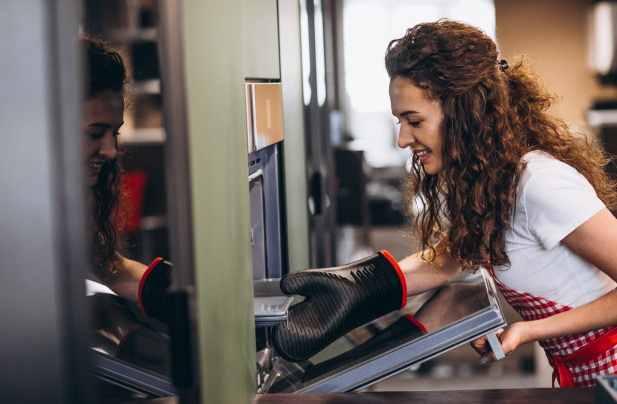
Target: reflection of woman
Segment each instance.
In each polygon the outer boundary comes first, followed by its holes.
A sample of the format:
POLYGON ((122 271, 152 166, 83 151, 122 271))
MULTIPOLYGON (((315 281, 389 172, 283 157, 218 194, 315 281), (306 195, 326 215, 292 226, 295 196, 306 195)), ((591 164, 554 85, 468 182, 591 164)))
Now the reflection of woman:
POLYGON ((128 79, 127 70, 120 54, 108 48, 101 42, 91 39, 82 39, 82 44, 85 48, 87 71, 86 97, 83 112, 83 133, 85 176, 85 185, 89 188, 90 210, 93 240, 94 276, 115 292, 123 297, 140 302, 144 311, 157 316, 161 309, 157 307, 163 299, 164 290, 169 284, 169 266, 159 259, 149 267, 136 261, 125 258, 118 251, 121 241, 118 229, 122 228, 126 216, 124 208, 121 204, 120 167, 118 156, 118 141, 119 131, 124 122, 123 117, 125 105, 125 86, 128 79), (144 305, 152 308, 147 311, 144 305))
MULTIPOLYGON (((514 323, 501 334, 502 349, 507 354, 526 342, 540 341, 563 386, 593 386, 593 376, 610 372, 617 361, 617 292, 617 221, 605 206, 613 207, 617 197, 614 185, 602 169, 608 160, 586 137, 575 135, 565 123, 547 112, 553 98, 543 90, 524 59, 512 67, 498 58, 496 44, 477 28, 447 20, 419 25, 409 30, 403 38, 390 42, 386 55, 392 113, 400 122, 398 145, 412 152, 412 172, 408 188, 409 200, 422 201, 414 220, 423 248, 421 252, 389 266, 373 256, 347 270, 345 287, 334 286, 330 293, 353 297, 336 304, 345 307, 344 319, 329 324, 328 337, 341 334, 375 314, 398 308, 383 296, 413 294, 444 284, 462 269, 473 270, 488 265, 504 295, 525 321, 514 323), (361 296, 362 308, 356 311, 355 296, 361 296), (366 315, 364 307, 372 307, 375 311, 366 315), (368 291, 377 284, 380 290, 368 291)), ((297 324, 276 329, 275 346, 285 352, 300 346, 320 346, 326 334, 319 331, 324 315, 337 310, 321 311, 315 299, 309 299, 313 312, 289 315, 297 324)), ((296 273, 283 280, 283 289, 291 293, 309 294, 334 278, 328 269, 296 273)), ((493 358, 484 338, 472 344, 486 358, 493 358)))

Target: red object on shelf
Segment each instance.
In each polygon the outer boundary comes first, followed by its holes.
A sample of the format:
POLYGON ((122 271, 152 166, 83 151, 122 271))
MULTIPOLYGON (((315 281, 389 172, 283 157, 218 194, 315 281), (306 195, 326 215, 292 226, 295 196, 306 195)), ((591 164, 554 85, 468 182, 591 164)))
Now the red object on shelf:
POLYGON ((133 235, 138 233, 141 228, 140 222, 143 215, 143 210, 147 178, 146 172, 141 170, 135 170, 122 173, 121 181, 122 191, 129 204, 128 209, 128 218, 126 223, 125 232, 128 235, 133 235))

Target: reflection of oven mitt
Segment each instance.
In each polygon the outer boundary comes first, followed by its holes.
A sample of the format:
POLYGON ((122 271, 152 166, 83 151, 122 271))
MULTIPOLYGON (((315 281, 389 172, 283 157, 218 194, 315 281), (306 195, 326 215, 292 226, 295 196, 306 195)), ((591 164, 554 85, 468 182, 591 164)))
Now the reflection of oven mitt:
POLYGON ((168 289, 171 284, 171 272, 172 264, 160 258, 156 258, 150 265, 144 273, 139 284, 138 294, 141 311, 147 316, 152 317, 167 322, 169 318, 169 314, 168 289))
POLYGON ((138 324, 138 320, 126 303, 124 299, 116 295, 104 293, 96 293, 88 297, 91 313, 92 323, 94 334, 91 343, 93 347, 110 355, 116 355, 119 351, 119 345, 131 334, 134 327, 138 324))
POLYGON ((363 343, 337 356, 315 365, 309 365, 307 368, 303 378, 303 382, 310 380, 358 359, 377 351, 379 349, 400 341, 410 341, 427 333, 427 331, 421 323, 411 315, 405 315, 363 343))
POLYGON ((298 294, 306 297, 302 302, 290 308, 288 315, 288 322, 278 325, 274 332, 273 344, 278 353, 287 360, 295 362, 310 358, 343 335, 361 325, 397 309, 404 307, 406 303, 406 286, 404 277, 396 261, 388 252, 382 251, 377 254, 341 267, 300 271, 285 275, 281 281, 281 290, 287 294, 298 294))

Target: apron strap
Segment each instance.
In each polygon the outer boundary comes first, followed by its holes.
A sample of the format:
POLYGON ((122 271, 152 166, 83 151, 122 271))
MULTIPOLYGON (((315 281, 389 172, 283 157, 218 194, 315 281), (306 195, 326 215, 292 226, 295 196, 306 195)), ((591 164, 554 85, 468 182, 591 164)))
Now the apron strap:
POLYGON ((604 353, 617 346, 617 327, 614 327, 604 335, 590 343, 585 345, 571 354, 564 357, 557 355, 552 356, 554 367, 552 378, 553 387, 555 387, 555 381, 558 376, 560 387, 574 387, 574 381, 572 373, 566 364, 581 364, 589 362, 595 359, 604 353))

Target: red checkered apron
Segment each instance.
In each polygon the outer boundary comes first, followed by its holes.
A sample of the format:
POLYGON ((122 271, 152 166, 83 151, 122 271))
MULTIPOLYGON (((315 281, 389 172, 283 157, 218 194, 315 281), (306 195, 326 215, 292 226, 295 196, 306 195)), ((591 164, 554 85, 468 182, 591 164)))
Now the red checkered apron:
MULTIPOLYGON (((595 382, 594 377, 603 374, 614 374, 617 370, 617 327, 612 327, 590 332, 538 341, 540 346, 544 349, 550 364, 553 368, 553 386, 557 377, 561 387, 576 387, 594 386, 595 382)), ((494 275, 492 266, 488 264, 489 270, 499 289, 508 303, 527 321, 545 318, 571 309, 572 308, 552 301, 523 292, 513 290, 500 283, 494 275)))

